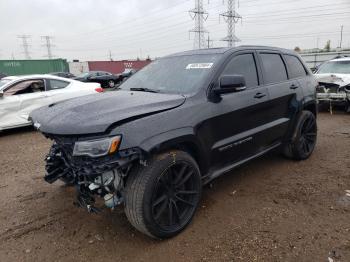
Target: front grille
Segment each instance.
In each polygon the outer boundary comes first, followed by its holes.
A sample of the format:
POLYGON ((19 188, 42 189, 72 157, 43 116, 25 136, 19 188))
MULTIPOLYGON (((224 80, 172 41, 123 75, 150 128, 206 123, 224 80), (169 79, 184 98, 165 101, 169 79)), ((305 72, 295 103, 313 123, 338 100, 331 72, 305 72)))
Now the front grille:
POLYGON ((339 85, 330 83, 320 83, 320 86, 316 88, 318 89, 316 91, 319 93, 337 93, 339 90, 339 85))

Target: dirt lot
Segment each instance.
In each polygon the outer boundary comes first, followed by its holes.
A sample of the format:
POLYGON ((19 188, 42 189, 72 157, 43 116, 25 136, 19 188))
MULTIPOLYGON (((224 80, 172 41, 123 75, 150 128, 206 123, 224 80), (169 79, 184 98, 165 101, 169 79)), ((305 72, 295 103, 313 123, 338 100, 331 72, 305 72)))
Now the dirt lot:
POLYGON ((214 181, 212 185, 205 188, 202 203, 191 225, 181 234, 173 239, 162 241, 156 241, 142 235, 131 227, 121 209, 111 212, 107 210, 98 215, 91 215, 72 205, 75 197, 75 191, 58 183, 50 185, 43 181, 44 169, 43 159, 51 143, 38 133, 28 129, 23 129, 0 134, 0 261, 181 261, 328 261, 328 257, 336 261, 350 261, 350 196, 346 196, 346 190, 350 190, 350 116, 341 114, 332 115, 324 113, 318 116, 319 134, 317 148, 309 160, 301 162, 289 161, 275 154, 271 154, 250 163, 214 181))

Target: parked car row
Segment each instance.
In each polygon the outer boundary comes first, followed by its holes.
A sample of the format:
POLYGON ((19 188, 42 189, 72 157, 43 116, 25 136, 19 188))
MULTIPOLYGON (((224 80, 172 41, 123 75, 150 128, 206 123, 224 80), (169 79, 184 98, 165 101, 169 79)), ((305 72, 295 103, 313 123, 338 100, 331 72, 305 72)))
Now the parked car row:
POLYGON ((68 72, 54 72, 50 74, 44 75, 10 76, 0 73, 0 131, 7 129, 31 125, 28 116, 31 111, 37 108, 71 98, 84 96, 90 94, 103 92, 103 88, 113 88, 127 78, 137 71, 128 69, 118 75, 114 75, 110 73, 102 71, 93 71, 85 73, 77 77, 68 72))
POLYGON ((28 116, 31 111, 37 108, 71 98, 84 96, 90 94, 104 92, 99 83, 83 83, 75 80, 49 75, 29 75, 27 76, 19 76, 5 77, 0 80, 0 131, 7 129, 24 126, 31 125, 28 116))
POLYGON ((95 82, 100 83, 102 87, 107 88, 114 88, 116 84, 121 83, 122 79, 121 75, 115 75, 108 72, 100 71, 92 71, 84 73, 83 73, 73 79, 83 82, 95 82))
POLYGON ((113 88, 118 84, 119 84, 127 78, 136 73, 136 70, 132 69, 126 69, 120 74, 114 74, 104 71, 93 71, 85 72, 77 76, 74 75, 68 72, 57 72, 51 73, 51 75, 55 75, 61 77, 67 78, 71 78, 82 82, 94 82, 98 83, 104 88, 113 88))

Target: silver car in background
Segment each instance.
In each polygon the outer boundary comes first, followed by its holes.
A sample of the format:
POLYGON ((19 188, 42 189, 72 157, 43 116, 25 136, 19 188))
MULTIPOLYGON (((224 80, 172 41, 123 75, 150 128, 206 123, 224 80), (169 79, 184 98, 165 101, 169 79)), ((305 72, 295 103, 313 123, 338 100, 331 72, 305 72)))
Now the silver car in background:
POLYGON ((76 97, 104 92, 99 83, 83 83, 75 80, 58 77, 50 75, 29 75, 27 76, 14 76, 2 78, 0 81, 0 131, 7 129, 31 125, 31 123, 28 117, 31 111, 40 107, 64 100, 76 97))

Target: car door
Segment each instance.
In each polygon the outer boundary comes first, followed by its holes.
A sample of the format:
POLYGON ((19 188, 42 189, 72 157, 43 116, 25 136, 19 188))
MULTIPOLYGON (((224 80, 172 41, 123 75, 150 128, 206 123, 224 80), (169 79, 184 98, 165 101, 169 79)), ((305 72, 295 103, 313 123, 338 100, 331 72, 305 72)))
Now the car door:
POLYGON ((88 79, 88 82, 96 82, 101 84, 101 82, 98 76, 99 76, 99 73, 97 72, 91 72, 87 79, 88 79))
MULTIPOLYGON (((77 96, 77 94, 74 89, 72 89, 68 88, 73 84, 71 82, 57 79, 46 79, 46 94, 49 99, 50 103, 53 103, 71 98, 77 96)), ((81 91, 80 89, 78 92, 81 91)))
POLYGON ((258 151, 264 149, 265 145, 261 138, 264 133, 265 125, 267 124, 266 109, 269 96, 267 88, 260 85, 259 73, 256 61, 256 55, 254 51, 235 53, 223 70, 220 76, 227 75, 244 75, 246 83, 246 89, 238 92, 222 94, 220 102, 211 104, 211 110, 219 115, 207 121, 212 130, 214 142, 212 148, 212 157, 213 165, 219 165, 226 164, 244 159, 254 154, 258 151))
POLYGON ((300 99, 302 99, 302 91, 300 87, 300 83, 295 79, 291 79, 288 75, 285 61, 281 53, 269 51, 259 51, 258 55, 263 74, 264 86, 268 89, 270 96, 270 102, 267 110, 269 121, 279 124, 274 128, 272 128, 268 134, 267 138, 271 143, 281 141, 285 135, 291 122, 298 109, 300 99))
POLYGON ((29 115, 33 110, 45 105, 49 104, 50 102, 49 98, 46 96, 45 91, 46 87, 45 86, 46 84, 43 78, 38 79, 40 78, 37 79, 25 80, 28 81, 34 82, 30 85, 32 90, 29 90, 29 92, 20 94, 18 95, 20 100, 20 108, 18 112, 19 117, 21 117, 25 121, 29 123, 28 118, 29 115))
POLYGON ((4 93, 4 94, 0 96, 0 130, 10 127, 13 127, 18 126, 23 124, 23 119, 19 117, 18 110, 19 112, 20 106, 20 100, 18 95, 6 95, 6 93, 4 93))

